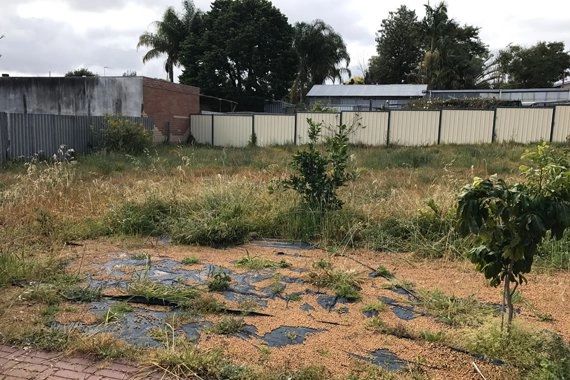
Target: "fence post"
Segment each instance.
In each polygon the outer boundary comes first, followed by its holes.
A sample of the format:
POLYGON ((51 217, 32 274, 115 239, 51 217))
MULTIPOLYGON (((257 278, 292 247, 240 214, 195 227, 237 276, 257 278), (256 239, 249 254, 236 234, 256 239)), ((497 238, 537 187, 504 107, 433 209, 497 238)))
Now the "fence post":
POLYGON ((8 132, 7 134, 8 126, 7 128, 8 120, 8 114, 6 113, 0 113, 0 163, 2 163, 6 161, 7 157, 7 152, 8 132))
POLYGON ((297 124, 298 114, 299 113, 295 112, 294 133, 293 139, 294 145, 297 145, 297 124))
POLYGON ((214 122, 215 118, 213 113, 211 116, 211 145, 214 146, 214 122))
POLYGON ((391 119, 392 111, 390 110, 388 110, 388 122, 387 129, 386 142, 386 146, 389 146, 390 144, 390 137, 391 123, 391 119))
MULTIPOLYGON (((255 127, 255 114, 252 114, 252 127, 251 142, 254 143, 254 140, 256 140, 255 127), (255 139, 254 138, 255 135, 255 139)), ((254 145, 256 145, 255 143, 254 145)))
POLYGON ((550 142, 552 143, 553 141, 553 137, 555 125, 555 121, 556 111, 557 107, 555 105, 553 108, 551 124, 550 135, 550 142))
POLYGON ((492 132, 491 141, 493 144, 496 140, 496 129, 497 111, 497 107, 495 107, 494 112, 493 119, 492 132))
POLYGON ((167 121, 166 124, 166 130, 167 134, 166 139, 166 143, 169 144, 170 142, 171 133, 170 126, 170 121, 167 121))
POLYGON ((443 109, 440 109, 439 117, 438 134, 437 140, 437 144, 440 145, 441 141, 441 135, 442 123, 443 109))

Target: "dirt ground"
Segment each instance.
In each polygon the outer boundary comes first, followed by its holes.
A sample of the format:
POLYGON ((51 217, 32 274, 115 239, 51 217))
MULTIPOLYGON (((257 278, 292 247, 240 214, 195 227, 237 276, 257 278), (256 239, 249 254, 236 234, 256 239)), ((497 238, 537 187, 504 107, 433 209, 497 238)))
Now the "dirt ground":
MULTIPOLYGON (((345 376, 357 366, 373 360, 374 352, 388 354, 378 364, 389 370, 401 369, 404 377, 412 368, 419 369, 432 379, 481 379, 472 366, 474 361, 487 379, 509 379, 517 377, 507 365, 496 365, 464 353, 458 352, 443 344, 398 337, 373 331, 369 328, 370 316, 363 313, 362 306, 382 300, 394 303, 378 313, 378 318, 389 326, 403 326, 410 331, 452 332, 453 328, 422 312, 405 292, 392 288, 395 281, 412 283, 416 290, 440 290, 446 294, 462 297, 473 296, 482 302, 496 304, 501 300, 500 290, 487 285, 482 275, 469 262, 421 261, 409 254, 391 254, 357 250, 334 256, 324 250, 256 244, 224 249, 168 245, 153 240, 142 244, 129 244, 106 241, 86 241, 81 247, 69 247, 64 253, 70 263, 69 272, 87 275, 93 283, 102 284, 104 294, 120 294, 125 292, 124 282, 131 281, 139 269, 111 261, 147 255, 146 264, 150 267, 165 260, 178 261, 179 282, 189 285, 203 285, 199 280, 186 278, 184 273, 203 274, 205 264, 228 269, 234 277, 261 275, 261 279, 251 283, 254 295, 261 295, 255 300, 263 302, 256 309, 271 316, 244 316, 248 334, 221 335, 202 330, 195 342, 201 349, 220 348, 235 362, 258 367, 299 367, 317 364, 325 366, 336 375, 345 376), (350 303, 334 298, 331 290, 319 289, 307 282, 307 275, 319 259, 330 259, 334 268, 355 273, 361 280, 361 300, 350 303), (237 267, 235 262, 247 255, 275 261, 286 260, 292 267, 253 271, 237 267), (285 333, 291 341, 275 345, 267 344, 272 332, 284 326, 314 329, 299 338, 296 331, 285 333), (282 296, 270 297, 260 291, 281 280, 284 286, 282 296), (395 275, 395 280, 371 276, 371 268, 383 266, 395 275), (184 265, 179 262, 188 257, 198 257, 199 264, 184 265), (408 318, 401 319, 395 311, 403 311, 408 318), (290 294, 299 295, 293 300, 286 300, 290 294)), ((539 327, 554 330, 570 341, 569 302, 570 273, 530 274, 528 284, 519 288, 524 300, 516 307, 520 309, 518 318, 539 327), (542 322, 536 317, 540 314, 550 314, 554 321, 542 322)), ((63 325, 79 323, 83 326, 92 326, 102 319, 88 303, 66 309, 58 314, 57 321, 63 325)), ((236 299, 220 293, 215 296, 233 309, 243 307, 244 297, 236 299)), ((206 315, 199 322, 209 326, 222 319, 221 315, 206 315)), ((164 307, 147 307, 150 311, 170 315, 177 312, 164 307)), ((165 276, 162 268, 157 275, 165 276)))

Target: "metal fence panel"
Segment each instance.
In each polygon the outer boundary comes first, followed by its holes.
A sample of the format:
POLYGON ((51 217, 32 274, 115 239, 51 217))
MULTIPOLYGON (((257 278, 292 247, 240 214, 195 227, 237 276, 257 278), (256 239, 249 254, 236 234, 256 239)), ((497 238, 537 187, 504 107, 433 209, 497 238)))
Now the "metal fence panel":
POLYGON ((553 109, 549 108, 498 108, 496 116, 496 125, 495 130, 497 142, 510 142, 529 143, 542 140, 549 141, 553 113, 553 109))
POLYGON ((342 112, 342 122, 349 126, 353 125, 356 129, 350 136, 350 143, 373 146, 379 146, 386 145, 389 116, 389 112, 342 112))
MULTIPOLYGON (((26 158, 38 155, 45 158, 50 157, 56 153, 61 145, 65 145, 79 153, 86 153, 99 145, 102 130, 106 127, 105 116, 81 116, 37 114, 12 114, 6 114, 6 123, 0 123, 0 134, 2 129, 1 124, 7 125, 6 134, 0 137, 0 145, 7 146, 7 159, 13 159, 26 158)), ((154 127, 153 119, 137 117, 123 117, 135 123, 142 124, 147 131, 152 131, 154 127)))
POLYGON ((214 146, 233 147, 243 147, 247 146, 251 138, 252 132, 252 115, 214 115, 214 146))
POLYGON ((9 142, 8 135, 8 115, 5 113, 0 113, 0 163, 4 163, 7 159, 7 151, 9 142))
POLYGON ((440 142, 446 144, 471 144, 492 143, 494 111, 478 110, 443 110, 441 115, 442 119, 441 124, 441 138, 440 142))
POLYGON ((570 141, 570 106, 557 106, 555 114, 555 121, 553 133, 553 142, 565 142, 570 141))
POLYGON ((321 137, 325 137, 331 134, 330 127, 334 127, 339 125, 340 121, 340 113, 297 113, 296 116, 297 129, 296 130, 296 141, 299 145, 308 143, 308 131, 309 125, 307 120, 310 119, 314 122, 323 123, 323 127, 321 137))
POLYGON ((391 144, 410 146, 417 146, 437 144, 438 138, 440 111, 391 111, 391 115, 390 136, 389 140, 391 144))
POLYGON ((279 145, 292 144, 294 140, 295 119, 295 115, 254 115, 254 128, 257 140, 257 146, 264 147, 274 145, 279 145))
POLYGON ((190 115, 190 127, 191 133, 197 143, 204 144, 212 144, 212 115, 190 115))

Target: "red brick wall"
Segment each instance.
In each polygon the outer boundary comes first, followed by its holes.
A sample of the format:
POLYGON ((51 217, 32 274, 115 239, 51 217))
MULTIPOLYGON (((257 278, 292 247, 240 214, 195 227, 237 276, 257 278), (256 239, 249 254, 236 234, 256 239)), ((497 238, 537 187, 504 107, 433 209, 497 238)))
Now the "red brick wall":
POLYGON ((167 122, 170 122, 170 142, 177 142, 183 141, 188 136, 189 130, 189 114, 196 114, 200 112, 199 88, 185 85, 177 84, 162 80, 147 78, 143 78, 143 112, 154 120, 159 132, 165 137, 167 133, 167 122))

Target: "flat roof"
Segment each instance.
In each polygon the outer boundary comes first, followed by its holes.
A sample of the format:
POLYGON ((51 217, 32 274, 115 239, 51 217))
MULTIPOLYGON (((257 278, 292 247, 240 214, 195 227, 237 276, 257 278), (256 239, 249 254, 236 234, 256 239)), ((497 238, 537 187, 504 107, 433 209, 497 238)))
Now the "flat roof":
POLYGON ((427 85, 421 84, 385 84, 383 85, 314 85, 306 96, 311 97, 423 97, 425 92, 427 89, 427 85))
POLYGON ((468 89, 446 90, 427 90, 428 93, 507 93, 530 92, 567 92, 570 90, 567 88, 526 88, 522 89, 468 89))

